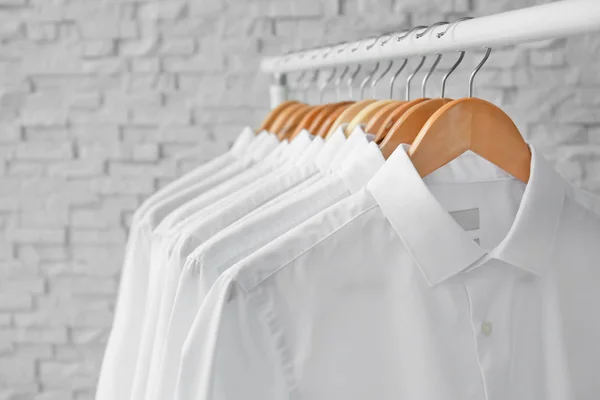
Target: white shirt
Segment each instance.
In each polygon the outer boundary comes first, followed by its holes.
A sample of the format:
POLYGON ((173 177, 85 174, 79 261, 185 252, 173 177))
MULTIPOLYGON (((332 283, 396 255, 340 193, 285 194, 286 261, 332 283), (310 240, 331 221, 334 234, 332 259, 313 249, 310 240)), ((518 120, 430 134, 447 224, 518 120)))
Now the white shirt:
POLYGON ((174 226, 168 235, 177 236, 177 240, 152 241, 152 262, 150 268, 149 300, 146 306, 141 344, 135 372, 132 399, 146 399, 151 375, 157 375, 159 359, 171 309, 179 275, 186 256, 203 240, 247 213, 254 207, 290 188, 317 172, 314 162, 305 168, 295 167, 294 162, 311 144, 310 135, 298 135, 289 145, 279 146, 283 151, 274 159, 267 159, 192 201, 194 207, 190 208, 183 207, 191 215, 174 226), (210 197, 211 201, 207 202, 205 197, 210 197), (169 252, 169 258, 164 257, 169 252), (171 243, 176 245, 170 248, 171 243))
MULTIPOLYGON (((280 168, 285 164, 290 162, 290 156, 294 155, 296 156, 310 143, 310 139, 306 136, 299 136, 297 141, 295 140, 291 143, 284 141, 262 162, 258 162, 256 165, 231 179, 224 181, 212 191, 202 196, 191 198, 187 203, 183 204, 178 208, 165 217, 156 229, 156 232, 163 233, 175 227, 178 223, 195 214, 198 210, 202 210, 208 205, 230 194, 239 189, 252 184, 262 177, 280 168)), ((277 140, 275 136, 271 134, 271 141, 277 140)))
POLYGON ((177 399, 252 399, 505 400, 592 400, 600 398, 599 361, 600 314, 595 310, 600 301, 600 218, 574 200, 562 179, 532 147, 531 179, 526 186, 470 152, 422 180, 412 165, 404 147, 399 147, 364 189, 328 209, 259 250, 222 274, 210 291, 192 328, 194 340, 203 345, 184 344, 177 399))
POLYGON ((151 229, 161 213, 170 210, 172 199, 177 197, 180 193, 187 191, 193 182, 198 182, 202 190, 207 190, 225 177, 235 173, 236 169, 229 167, 241 163, 242 169, 250 151, 257 144, 263 144, 266 134, 255 137, 250 129, 246 128, 241 133, 230 150, 223 155, 197 168, 165 187, 145 201, 135 214, 129 234, 114 321, 104 356, 95 398, 101 400, 105 399, 110 400, 129 399, 141 331, 142 310, 145 304, 147 285, 147 268, 151 229))
MULTIPOLYGON (((164 348, 162 355, 161 370, 157 377, 156 395, 149 399, 174 398, 176 382, 182 347, 191 325, 206 295, 219 275, 237 262, 324 209, 362 188, 385 161, 378 147, 373 143, 368 146, 366 141, 358 145, 351 156, 331 174, 313 185, 298 193, 292 198, 251 214, 240 223, 230 226, 208 240, 188 257, 179 282, 164 348)), ((200 342, 190 339, 193 345, 202 346, 200 342)))
POLYGON ((191 171, 171 182, 146 199, 134 214, 133 222, 138 222, 150 208, 161 200, 166 198, 179 191, 186 189, 189 185, 207 178, 213 174, 226 167, 237 160, 243 157, 244 153, 263 140, 267 133, 262 131, 259 135, 255 136, 251 128, 247 127, 240 133, 229 151, 197 167, 191 171))

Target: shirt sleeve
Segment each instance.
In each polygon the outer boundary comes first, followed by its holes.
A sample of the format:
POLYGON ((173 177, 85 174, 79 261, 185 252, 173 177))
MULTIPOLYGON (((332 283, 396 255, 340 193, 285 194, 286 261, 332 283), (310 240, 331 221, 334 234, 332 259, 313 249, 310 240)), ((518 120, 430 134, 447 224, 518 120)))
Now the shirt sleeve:
POLYGON ((195 320, 184 346, 182 360, 180 365, 176 400, 240 400, 280 400, 289 398, 285 376, 280 361, 276 345, 267 327, 260 302, 253 302, 246 292, 234 283, 231 273, 223 273, 211 290, 195 320))

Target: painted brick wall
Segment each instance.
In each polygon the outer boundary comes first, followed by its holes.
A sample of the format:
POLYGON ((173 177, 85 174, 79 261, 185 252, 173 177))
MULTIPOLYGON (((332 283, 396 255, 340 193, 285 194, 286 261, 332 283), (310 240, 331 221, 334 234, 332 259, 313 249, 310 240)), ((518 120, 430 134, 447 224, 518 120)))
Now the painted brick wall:
MULTIPOLYGON (((482 15, 535 4, 535 0, 312 0, 292 1, 261 0, 0 0, 0 231, 0 380, 0 399, 92 399, 103 350, 111 324, 123 249, 132 212, 148 194, 192 166, 224 151, 244 124, 256 125, 267 109, 269 77, 257 72, 259 57, 326 42, 335 42, 466 15, 482 15), (197 144, 203 152, 197 157, 175 156, 197 144)), ((522 131, 554 161, 562 174, 580 187, 600 193, 600 34, 518 48, 496 50, 476 81, 476 94, 494 101, 512 115, 522 131)), ((449 96, 464 96, 468 74, 482 53, 471 54, 450 81, 449 96)), ((430 94, 438 93, 440 72, 431 79, 430 94)), ((455 54, 443 58, 441 72, 455 61, 455 54)), ((388 93, 384 82, 378 88, 381 96, 388 93)), ((397 97, 403 96, 400 82, 397 97)))

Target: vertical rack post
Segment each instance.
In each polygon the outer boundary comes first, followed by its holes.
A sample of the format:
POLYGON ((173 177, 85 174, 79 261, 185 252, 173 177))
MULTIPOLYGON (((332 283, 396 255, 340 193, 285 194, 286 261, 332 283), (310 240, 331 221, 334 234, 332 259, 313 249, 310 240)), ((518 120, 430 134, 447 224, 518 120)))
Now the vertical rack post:
POLYGON ((284 102, 288 99, 288 93, 289 89, 287 83, 287 74, 278 72, 273 74, 273 82, 270 86, 270 101, 272 109, 276 107, 280 104, 284 102))

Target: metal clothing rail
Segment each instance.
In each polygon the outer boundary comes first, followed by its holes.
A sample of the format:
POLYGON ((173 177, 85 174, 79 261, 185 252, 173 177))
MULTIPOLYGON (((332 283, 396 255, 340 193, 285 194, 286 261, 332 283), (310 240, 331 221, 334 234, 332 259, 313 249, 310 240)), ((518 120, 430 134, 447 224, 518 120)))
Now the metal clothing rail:
POLYGON ((360 64, 376 61, 406 58, 411 56, 432 54, 486 47, 496 48, 509 45, 564 37, 600 30, 600 0, 566 0, 488 16, 466 20, 456 24, 443 24, 431 27, 425 35, 419 36, 426 30, 385 34, 380 37, 296 52, 280 56, 264 58, 261 63, 262 72, 274 74, 277 83, 271 87, 271 102, 273 107, 286 99, 287 89, 286 73, 297 71, 311 70, 353 64, 360 64))

